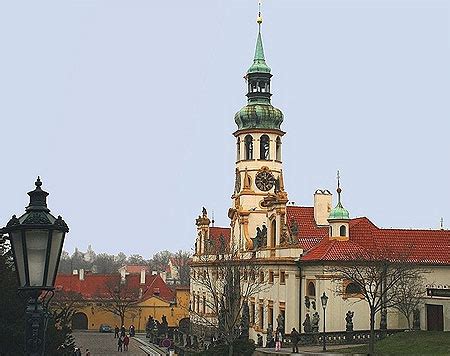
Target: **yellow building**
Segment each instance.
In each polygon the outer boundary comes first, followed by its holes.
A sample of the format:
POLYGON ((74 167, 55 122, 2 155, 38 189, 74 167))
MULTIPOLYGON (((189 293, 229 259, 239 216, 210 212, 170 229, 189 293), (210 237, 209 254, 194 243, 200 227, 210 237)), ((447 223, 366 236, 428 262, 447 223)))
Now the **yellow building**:
POLYGON ((112 327, 121 326, 121 319, 118 313, 113 313, 111 309, 125 309, 124 324, 126 328, 133 324, 138 332, 144 330, 149 316, 161 321, 163 315, 166 316, 169 327, 177 327, 180 320, 189 316, 189 287, 178 287, 174 289, 169 288, 159 275, 150 275, 143 268, 141 273, 128 274, 124 273, 110 274, 94 274, 80 270, 78 274, 67 275, 61 274, 56 277, 56 298, 66 298, 73 301, 77 299, 76 306, 77 312, 73 315, 72 325, 73 329, 92 330, 98 330, 103 323, 112 327), (127 307, 121 307, 126 303, 127 307))

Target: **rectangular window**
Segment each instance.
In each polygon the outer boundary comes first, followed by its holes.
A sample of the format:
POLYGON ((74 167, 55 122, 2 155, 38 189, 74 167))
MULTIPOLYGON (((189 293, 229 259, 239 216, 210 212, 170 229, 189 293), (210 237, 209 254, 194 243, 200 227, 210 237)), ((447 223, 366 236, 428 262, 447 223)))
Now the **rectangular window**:
POLYGON ((206 296, 203 296, 203 303, 202 310, 204 315, 206 312, 206 296))
POLYGON ((260 283, 264 283, 264 271, 260 271, 259 274, 259 281, 260 283))
POLYGON ((259 307, 259 327, 262 331, 264 327, 264 308, 263 304, 260 304, 259 307))
POLYGON ((255 303, 253 302, 251 302, 250 309, 250 323, 254 325, 255 323, 255 312, 256 314, 255 303))
POLYGON ((280 271, 280 284, 285 284, 285 277, 286 279, 285 271, 280 271))
POLYGON ((269 271, 268 282, 270 283, 274 283, 274 272, 270 270, 269 271))
POLYGON ((273 328, 274 327, 273 320, 273 306, 271 305, 269 305, 268 310, 268 324, 271 324, 273 328))

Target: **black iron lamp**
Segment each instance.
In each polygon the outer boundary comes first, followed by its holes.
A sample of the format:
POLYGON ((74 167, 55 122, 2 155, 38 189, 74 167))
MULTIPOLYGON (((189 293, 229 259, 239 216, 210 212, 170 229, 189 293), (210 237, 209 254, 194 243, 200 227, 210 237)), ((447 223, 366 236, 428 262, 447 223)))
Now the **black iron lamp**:
POLYGON ((18 218, 14 214, 5 227, 0 230, 1 234, 7 234, 10 241, 19 283, 19 293, 28 299, 26 335, 26 349, 27 355, 44 355, 45 333, 47 322, 47 306, 53 294, 55 281, 65 236, 69 229, 62 217, 54 218, 47 206, 46 200, 48 193, 41 189, 42 182, 39 177, 35 183, 36 189, 28 193, 30 197, 30 203, 26 208, 25 213, 18 218))
POLYGON ((326 351, 326 335, 325 324, 326 326, 325 319, 325 314, 328 298, 325 293, 324 291, 323 294, 320 298, 324 313, 323 314, 323 351, 326 351))

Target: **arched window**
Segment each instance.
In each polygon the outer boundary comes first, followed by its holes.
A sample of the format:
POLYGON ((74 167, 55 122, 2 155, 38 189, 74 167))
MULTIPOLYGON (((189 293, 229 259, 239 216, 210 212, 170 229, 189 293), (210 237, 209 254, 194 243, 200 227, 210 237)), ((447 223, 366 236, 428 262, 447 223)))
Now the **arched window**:
POLYGON ((274 219, 271 224, 271 247, 275 247, 276 245, 276 220, 274 219))
POLYGON ((270 158, 270 140, 268 136, 266 135, 262 135, 260 138, 260 159, 265 160, 269 160, 270 158))
POLYGON ((344 236, 346 236, 346 227, 345 225, 341 225, 339 230, 340 232, 340 236, 346 237, 344 236))
POLYGON ((307 289, 308 296, 310 296, 315 297, 316 293, 315 292, 315 286, 314 282, 310 281, 308 284, 308 291, 307 289))
POLYGON ((331 225, 329 228, 329 236, 332 237, 333 235, 333 230, 331 225))
POLYGON ((352 282, 350 282, 345 288, 345 294, 360 294, 361 292, 361 288, 356 284, 352 282))
POLYGON ((281 161, 281 141, 280 137, 277 137, 276 142, 276 159, 277 161, 281 161))
POLYGON ((254 159, 253 158, 253 138, 251 135, 247 135, 244 139, 245 143, 245 159, 248 160, 254 159))
POLYGON ((239 161, 240 159, 240 139, 238 136, 237 143, 237 148, 236 153, 237 151, 237 156, 236 160, 239 161))

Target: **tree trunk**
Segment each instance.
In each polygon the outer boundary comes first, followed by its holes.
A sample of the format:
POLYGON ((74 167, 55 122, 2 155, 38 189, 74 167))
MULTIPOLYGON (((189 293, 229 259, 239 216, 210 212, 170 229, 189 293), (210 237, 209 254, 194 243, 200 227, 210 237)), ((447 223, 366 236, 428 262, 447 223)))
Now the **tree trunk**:
POLYGON ((228 354, 228 356, 233 356, 233 343, 232 341, 229 345, 228 354))
POLYGON ((408 330, 411 330, 411 321, 410 319, 411 315, 409 315, 411 314, 407 315, 406 319, 407 319, 408 330))
POLYGON ((375 334, 375 314, 371 309, 370 314, 370 329, 369 348, 369 355, 374 355, 375 334))

